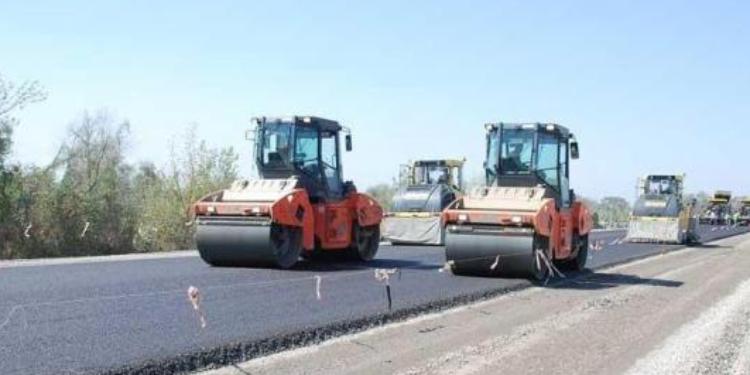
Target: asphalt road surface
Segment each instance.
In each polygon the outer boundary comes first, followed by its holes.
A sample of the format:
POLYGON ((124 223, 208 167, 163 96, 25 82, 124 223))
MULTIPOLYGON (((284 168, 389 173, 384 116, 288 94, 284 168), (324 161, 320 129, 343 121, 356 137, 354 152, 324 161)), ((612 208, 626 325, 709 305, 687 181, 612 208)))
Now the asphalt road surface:
MULTIPOLYGON (((158 373, 188 371, 215 365, 234 363, 298 346, 313 344, 332 337, 477 300, 491 297, 530 286, 527 280, 462 277, 439 271, 445 262, 443 249, 439 247, 399 247, 383 246, 376 260, 368 264, 303 262, 294 271, 209 267, 194 254, 160 257, 129 257, 119 261, 107 258, 91 261, 0 262, 0 374, 43 374, 117 372, 158 373), (401 273, 391 276, 392 310, 388 309, 384 285, 374 278, 375 268, 398 268, 401 273), (200 291, 199 310, 195 310, 186 294, 191 285, 200 291), (205 317, 205 328, 201 324, 201 316, 205 317)), ((679 248, 674 246, 621 243, 624 231, 593 233, 592 242, 602 244, 602 250, 590 251, 589 266, 596 268, 679 248)), ((701 228, 704 240, 736 234, 745 229, 719 228, 701 228)))
POLYGON ((712 246, 688 249, 617 266, 595 273, 555 282, 545 288, 533 287, 503 295, 489 300, 420 317, 328 341, 322 344, 263 357, 230 367, 209 371, 206 375, 279 374, 305 373, 310 374, 554 374, 750 374, 750 234, 718 241, 712 246))

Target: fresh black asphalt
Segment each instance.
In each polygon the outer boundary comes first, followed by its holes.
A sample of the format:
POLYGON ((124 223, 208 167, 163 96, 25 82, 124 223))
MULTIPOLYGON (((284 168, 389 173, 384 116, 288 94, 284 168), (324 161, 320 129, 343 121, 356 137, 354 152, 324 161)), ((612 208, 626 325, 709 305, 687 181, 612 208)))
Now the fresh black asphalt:
MULTIPOLYGON (((531 285, 527 280, 452 276, 451 272, 439 272, 445 261, 442 247, 402 247, 382 246, 376 260, 367 264, 340 262, 303 262, 295 269, 286 271, 265 269, 212 268, 196 257, 189 257, 14 267, 0 267, 0 374, 48 374, 116 372, 160 373, 188 371, 213 365, 227 364, 300 345, 314 343, 329 337, 495 295, 531 285), (374 278, 375 268, 398 268, 401 272, 390 277, 394 310, 388 311, 384 285, 374 278), (187 296, 188 286, 197 286, 201 294, 200 307, 208 325, 203 328, 187 296), (315 290, 318 275, 320 279, 320 300, 315 290)), ((589 251, 589 267, 596 268, 679 248, 677 246, 621 243, 624 231, 594 233, 591 243, 602 244, 602 249, 589 251)), ((704 241, 740 233, 745 229, 706 227, 701 229, 704 241)))

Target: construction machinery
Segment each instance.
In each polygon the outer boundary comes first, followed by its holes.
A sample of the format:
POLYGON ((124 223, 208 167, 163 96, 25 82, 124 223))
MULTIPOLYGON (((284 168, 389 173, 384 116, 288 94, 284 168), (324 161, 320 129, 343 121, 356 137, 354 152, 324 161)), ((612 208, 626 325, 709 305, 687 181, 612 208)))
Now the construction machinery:
POLYGON ((341 133, 345 133, 346 151, 352 150, 351 132, 334 121, 313 117, 269 118, 254 118, 255 130, 247 136, 254 141, 258 179, 234 182, 229 189, 211 193, 194 204, 197 248, 203 260, 214 266, 268 266, 286 269, 292 267, 301 256, 310 256, 318 252, 331 252, 346 253, 366 262, 374 257, 378 249, 383 211, 380 205, 370 196, 357 192, 353 184, 342 180, 340 144, 341 133))
POLYGON ((744 197, 740 202, 738 210, 738 220, 737 224, 743 226, 750 226, 750 197, 744 197))
POLYGON ((638 198, 635 204, 630 218, 626 240, 630 242, 668 243, 685 244, 699 241, 696 229, 697 224, 693 216, 693 203, 685 202, 683 197, 684 175, 648 175, 638 180, 638 198))
POLYGON ((402 186, 393 198, 393 204, 391 212, 387 213, 383 222, 383 238, 393 244, 442 245, 444 241, 443 236, 444 232, 441 217, 442 210, 460 196, 462 187, 462 173, 465 160, 443 159, 445 160, 419 160, 402 167, 401 174, 402 186))
POLYGON ((704 208, 699 220, 701 224, 714 225, 727 225, 731 219, 731 215, 732 215, 730 202, 733 194, 729 191, 720 190, 715 192, 712 198, 708 200, 707 204, 704 208))
POLYGON ((569 187, 569 168, 571 159, 577 159, 579 154, 578 144, 569 129, 556 124, 528 123, 522 124, 492 123, 486 125, 486 159, 485 164, 486 186, 474 188, 466 195, 453 202, 443 213, 446 230, 445 244, 447 264, 455 274, 511 276, 519 276, 543 279, 554 269, 581 270, 585 267, 589 247, 588 238, 593 224, 590 209, 578 199, 569 187))

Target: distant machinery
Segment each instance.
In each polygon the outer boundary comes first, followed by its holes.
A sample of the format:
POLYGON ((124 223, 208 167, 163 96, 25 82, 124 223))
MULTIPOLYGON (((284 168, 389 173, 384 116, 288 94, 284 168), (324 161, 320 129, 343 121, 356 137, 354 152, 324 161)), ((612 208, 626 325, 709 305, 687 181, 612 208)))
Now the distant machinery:
POLYGON ((731 220, 732 212, 730 202, 733 194, 729 191, 718 190, 708 202, 707 206, 704 209, 699 219, 701 224, 716 225, 727 225, 731 220))
POLYGON ((463 174, 463 166, 466 160, 450 159, 440 159, 438 160, 418 160, 402 167, 400 174, 402 186, 393 199, 393 208, 384 218, 382 231, 384 239, 396 244, 442 245, 444 241, 444 227, 441 220, 441 211, 461 195, 463 174))
POLYGON ((628 228, 626 240, 633 242, 643 242, 676 243, 681 244, 698 241, 695 219, 692 217, 693 203, 684 201, 683 195, 684 183, 684 175, 647 175, 639 180, 639 196, 634 206, 628 228))
POLYGON ((739 206, 737 213, 739 218, 737 224, 744 226, 750 226, 750 196, 742 199, 739 206))

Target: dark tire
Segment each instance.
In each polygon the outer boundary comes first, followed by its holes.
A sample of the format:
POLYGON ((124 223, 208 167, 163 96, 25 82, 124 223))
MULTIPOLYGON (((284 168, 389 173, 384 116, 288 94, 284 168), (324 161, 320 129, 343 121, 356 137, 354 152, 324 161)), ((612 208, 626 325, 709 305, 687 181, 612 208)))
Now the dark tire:
POLYGON ((589 238, 588 234, 583 236, 579 236, 578 234, 574 234, 574 243, 577 249, 576 255, 573 258, 560 262, 558 266, 561 270, 573 271, 577 272, 584 271, 588 257, 589 243, 589 238))
POLYGON ((275 265, 279 268, 284 269, 288 269, 294 266, 299 259, 302 251, 302 234, 300 228, 292 228, 278 225, 274 225, 271 229, 271 242, 275 256, 276 256, 275 265))
POLYGON ((362 261, 370 261, 376 256, 379 246, 381 237, 380 232, 380 226, 376 225, 368 227, 361 227, 355 224, 353 229, 352 246, 350 249, 350 254, 355 260, 362 261))

